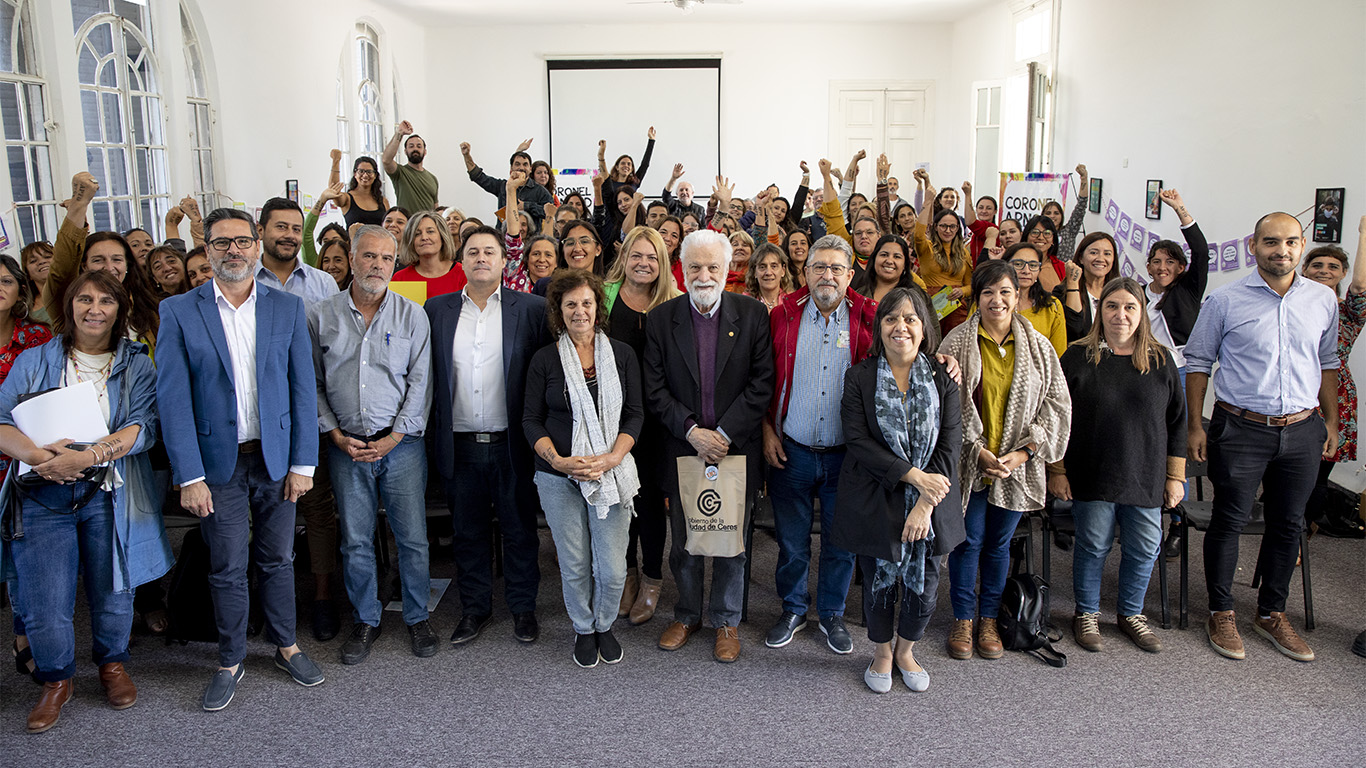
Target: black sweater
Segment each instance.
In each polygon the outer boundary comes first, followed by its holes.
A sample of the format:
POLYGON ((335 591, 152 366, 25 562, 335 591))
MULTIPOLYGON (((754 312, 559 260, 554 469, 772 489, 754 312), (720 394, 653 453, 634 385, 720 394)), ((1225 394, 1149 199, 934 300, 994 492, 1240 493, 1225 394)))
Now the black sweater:
MULTIPOLYGON (((522 425, 528 442, 533 448, 542 437, 550 437, 559 456, 572 456, 573 415, 568 395, 566 379, 556 343, 551 343, 537 352, 531 359, 526 380, 526 396, 522 425)), ((623 342, 610 340, 622 391, 622 407, 617 434, 628 434, 634 439, 639 438, 644 418, 640 367, 631 348, 623 342)), ((563 476, 537 453, 535 461, 536 470, 563 476)), ((600 404, 596 384, 589 384, 590 395, 600 404)))
POLYGON ((1073 498, 1085 501, 1102 501, 1146 507, 1162 507, 1167 457, 1186 457, 1186 417, 1184 393, 1171 353, 1162 348, 1163 361, 1159 367, 1154 359, 1147 374, 1139 374, 1128 357, 1104 352, 1099 366, 1088 360, 1085 347, 1075 346, 1067 348, 1060 362, 1072 399, 1071 435, 1064 462, 1073 498))

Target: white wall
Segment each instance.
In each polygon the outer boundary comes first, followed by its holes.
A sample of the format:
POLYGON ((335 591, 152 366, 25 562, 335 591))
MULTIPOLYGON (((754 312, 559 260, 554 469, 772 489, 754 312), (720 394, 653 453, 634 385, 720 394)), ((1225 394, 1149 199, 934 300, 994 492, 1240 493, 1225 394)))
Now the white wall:
MULTIPOLYGON (((445 84, 441 98, 428 101, 429 128, 414 124, 428 139, 430 158, 427 164, 442 180, 442 201, 483 218, 492 215, 495 199, 466 180, 458 142, 470 141, 475 159, 493 173, 504 176, 506 159, 522 138, 535 137, 531 155, 544 158, 547 135, 546 57, 592 54, 610 57, 657 57, 682 54, 720 54, 722 60, 722 169, 737 185, 737 194, 751 195, 774 180, 790 195, 800 178, 799 160, 807 160, 819 184, 816 161, 828 152, 829 80, 893 79, 945 81, 949 73, 948 26, 915 26, 777 24, 745 25, 681 24, 677 25, 476 26, 430 29, 427 38, 428 67, 433 81, 445 84)), ((646 190, 657 195, 673 165, 670 144, 686 140, 686 126, 657 126, 659 136, 646 190)), ((600 116, 604 122, 631 121, 631 104, 634 99, 677 98, 676 93, 602 94, 600 116)), ((609 147, 609 160, 626 151, 639 160, 648 125, 641 124, 636 145, 609 147)), ((954 133, 937 103, 934 139, 954 133)), ((688 176, 703 197, 710 192, 711 180, 688 176)), ((864 163, 865 178, 872 178, 872 159, 864 163)), ((935 149, 935 164, 948 156, 935 149)), ((830 158, 843 167, 847 158, 830 158)))

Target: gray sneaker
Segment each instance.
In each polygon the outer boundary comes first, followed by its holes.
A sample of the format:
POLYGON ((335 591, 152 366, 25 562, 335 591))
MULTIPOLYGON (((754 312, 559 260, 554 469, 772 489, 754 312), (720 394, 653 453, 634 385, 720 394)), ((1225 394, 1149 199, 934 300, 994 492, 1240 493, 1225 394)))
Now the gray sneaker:
POLYGON ((235 673, 225 669, 220 669, 215 672, 204 694, 202 706, 205 711, 219 711, 227 707, 234 697, 236 686, 243 679, 245 672, 244 664, 239 663, 235 673))
POLYGON ((321 684, 325 679, 320 668, 301 651, 286 659, 278 649, 275 656, 275 665, 280 669, 287 672, 295 682, 306 687, 311 687, 321 684))
POLYGON ((820 620, 821 631, 826 635, 828 647, 834 652, 842 655, 851 653, 853 648, 852 638, 845 625, 842 616, 831 616, 820 620))

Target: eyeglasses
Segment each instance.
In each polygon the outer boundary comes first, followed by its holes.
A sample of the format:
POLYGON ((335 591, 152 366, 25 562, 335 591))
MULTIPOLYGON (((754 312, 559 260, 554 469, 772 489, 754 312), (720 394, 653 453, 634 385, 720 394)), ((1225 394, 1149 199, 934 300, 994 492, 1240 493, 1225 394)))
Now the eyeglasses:
POLYGON ((805 267, 814 274, 818 276, 827 272, 833 277, 837 278, 843 276, 849 269, 849 267, 836 264, 809 264, 805 267))
POLYGON ((368 170, 358 170, 355 172, 355 176, 360 177, 373 177, 377 175, 376 171, 368 170))
POLYGON ((586 248, 596 245, 596 241, 590 237, 581 237, 577 239, 568 239, 564 241, 565 245, 568 246, 577 245, 581 247, 586 248))
POLYGON ((254 237, 243 236, 234 238, 219 238, 208 241, 206 244, 210 249, 220 253, 227 252, 231 246, 236 245, 239 250, 247 250, 254 246, 257 241, 254 237))
POLYGON ((1016 259, 1009 262, 1012 267, 1017 271, 1024 272, 1036 272, 1040 270, 1041 266, 1041 262, 1037 261, 1029 261, 1016 259))
POLYGON ((1028 237, 1033 238, 1046 238, 1051 239, 1055 236, 1052 232, 1044 229, 1036 229, 1029 233, 1028 237))
POLYGON ((959 229, 959 225, 953 222, 944 222, 936 225, 938 229, 949 231, 959 229))

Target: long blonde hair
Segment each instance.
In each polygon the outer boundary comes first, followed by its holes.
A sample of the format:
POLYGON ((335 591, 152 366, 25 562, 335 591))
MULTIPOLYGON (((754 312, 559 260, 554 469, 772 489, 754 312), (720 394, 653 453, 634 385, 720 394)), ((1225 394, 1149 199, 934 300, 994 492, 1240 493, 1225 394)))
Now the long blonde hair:
MULTIPOLYGON (((1128 293, 1139 302, 1139 323, 1134 338, 1134 352, 1131 358, 1132 364, 1140 374, 1146 374, 1154 361, 1159 367, 1166 360, 1165 348, 1153 335, 1147 312, 1147 302, 1145 290, 1133 278, 1117 277, 1106 283, 1099 298, 1099 306, 1103 308, 1108 297, 1122 291, 1128 293)), ((1100 317, 1096 317, 1088 334, 1072 344, 1085 348, 1088 360, 1098 366, 1107 354, 1113 354, 1105 337, 1104 324, 1100 317)))
POLYGON ((670 261, 664 241, 656 230, 647 226, 637 226, 628 232, 622 243, 615 260, 606 278, 605 283, 624 283, 626 279, 626 263, 630 253, 639 240, 646 239, 655 250, 658 262, 658 274, 651 289, 651 297, 645 311, 647 313, 666 301, 682 294, 677 288, 670 261))

